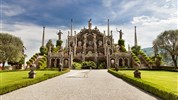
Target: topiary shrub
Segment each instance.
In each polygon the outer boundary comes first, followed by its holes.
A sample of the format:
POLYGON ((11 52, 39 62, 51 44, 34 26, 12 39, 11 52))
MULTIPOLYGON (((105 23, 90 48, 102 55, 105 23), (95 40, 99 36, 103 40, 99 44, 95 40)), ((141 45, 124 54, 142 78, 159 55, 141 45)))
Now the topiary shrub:
POLYGON ((131 48, 133 53, 137 56, 141 53, 140 52, 141 46, 134 46, 131 48))
POLYGON ((27 61, 26 63, 29 67, 32 63, 30 61, 27 61))
POLYGON ((126 50, 124 46, 121 46, 120 50, 122 51, 120 52, 126 52, 126 50))
POLYGON ((73 68, 78 70, 82 69, 82 67, 81 63, 73 62, 72 65, 73 68))
POLYGON ((132 52, 131 54, 135 62, 140 63, 140 61, 138 57, 132 52))
POLYGON ((86 61, 82 62, 82 69, 90 69, 90 67, 94 69, 98 68, 97 67, 95 62, 91 61, 86 61))
POLYGON ((48 66, 46 65, 47 63, 47 59, 44 55, 39 61, 38 64, 39 69, 44 69, 48 66))
POLYGON ((124 44, 125 41, 123 39, 119 39, 118 41, 118 45, 121 46, 125 46, 125 42, 124 44))
POLYGON ((58 45, 60 48, 63 42, 62 40, 57 40, 56 43, 56 48, 58 45))
POLYGON ((40 55, 44 55, 47 54, 47 48, 42 46, 40 48, 40 55))

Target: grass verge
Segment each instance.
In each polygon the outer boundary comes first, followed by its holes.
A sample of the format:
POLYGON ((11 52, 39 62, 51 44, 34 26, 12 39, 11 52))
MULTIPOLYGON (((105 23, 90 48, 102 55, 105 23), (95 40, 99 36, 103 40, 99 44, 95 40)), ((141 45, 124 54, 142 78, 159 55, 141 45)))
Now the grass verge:
POLYGON ((70 71, 69 69, 66 70, 61 72, 57 71, 34 71, 38 74, 36 74, 36 78, 32 79, 29 79, 28 76, 28 72, 30 71, 24 71, 10 72, 6 72, 0 73, 1 74, 0 87, 0 95, 13 91, 20 88, 28 86, 33 84, 38 83, 45 80, 61 75, 70 71))
POLYGON ((110 69, 107 71, 115 76, 120 78, 126 81, 127 82, 128 82, 140 88, 153 94, 160 97, 161 98, 165 100, 178 100, 178 95, 174 92, 170 91, 169 89, 163 88, 156 84, 140 79, 132 77, 123 73, 121 73, 111 69, 110 69))

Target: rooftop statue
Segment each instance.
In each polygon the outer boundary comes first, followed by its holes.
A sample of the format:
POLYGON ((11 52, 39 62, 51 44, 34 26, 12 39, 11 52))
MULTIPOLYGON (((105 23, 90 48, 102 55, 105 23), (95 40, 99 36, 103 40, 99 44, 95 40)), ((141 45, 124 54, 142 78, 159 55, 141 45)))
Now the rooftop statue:
POLYGON ((92 20, 91 18, 88 22, 88 28, 91 29, 92 25, 91 20, 92 20))
POLYGON ((60 29, 58 33, 57 34, 60 41, 61 39, 61 34, 63 34, 60 29))

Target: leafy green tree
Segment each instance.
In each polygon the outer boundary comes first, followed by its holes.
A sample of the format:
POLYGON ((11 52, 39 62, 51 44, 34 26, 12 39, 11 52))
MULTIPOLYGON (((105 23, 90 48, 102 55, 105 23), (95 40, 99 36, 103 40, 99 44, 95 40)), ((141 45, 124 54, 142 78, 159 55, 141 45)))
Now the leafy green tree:
POLYGON ((23 48, 23 43, 20 38, 17 37, 9 34, 0 33, 0 62, 3 64, 2 69, 4 69, 5 62, 9 62, 14 63, 19 62, 24 55, 23 52, 24 46, 23 48))
POLYGON ((155 53, 155 54, 162 50, 162 52, 166 53, 170 55, 174 64, 175 68, 177 68, 178 54, 178 30, 169 30, 167 31, 162 32, 160 35, 159 34, 155 40, 154 39, 153 46, 155 53))

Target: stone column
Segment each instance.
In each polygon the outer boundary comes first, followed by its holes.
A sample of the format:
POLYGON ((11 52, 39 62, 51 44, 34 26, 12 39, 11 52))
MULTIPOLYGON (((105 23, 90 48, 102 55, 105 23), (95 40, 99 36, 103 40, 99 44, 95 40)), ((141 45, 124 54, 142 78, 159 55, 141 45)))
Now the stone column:
POLYGON ((72 68, 73 59, 73 55, 71 51, 70 53, 70 68, 72 68))
POLYGON ((57 59, 55 57, 54 63, 54 67, 57 67, 57 59))
POLYGON ((94 34, 93 40, 94 44, 94 50, 95 58, 95 62, 97 62, 97 46, 96 41, 97 43, 96 39, 96 35, 94 34))
POLYGON ((105 57, 106 55, 107 48, 106 45, 105 35, 103 38, 103 43, 104 51, 105 55, 104 53, 105 57))
POLYGON ((84 40, 83 43, 84 41, 83 47, 83 51, 85 55, 86 53, 86 35, 84 35, 84 40))

